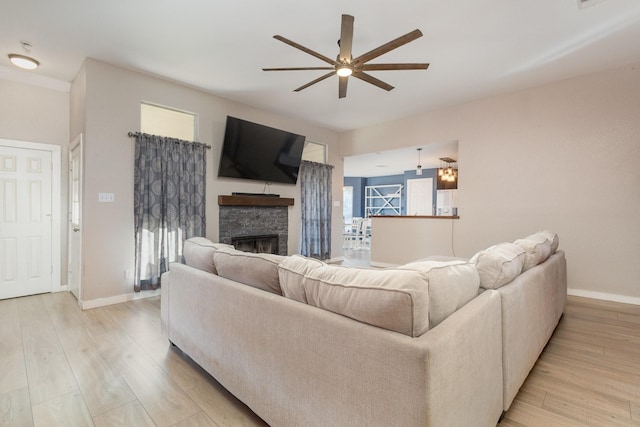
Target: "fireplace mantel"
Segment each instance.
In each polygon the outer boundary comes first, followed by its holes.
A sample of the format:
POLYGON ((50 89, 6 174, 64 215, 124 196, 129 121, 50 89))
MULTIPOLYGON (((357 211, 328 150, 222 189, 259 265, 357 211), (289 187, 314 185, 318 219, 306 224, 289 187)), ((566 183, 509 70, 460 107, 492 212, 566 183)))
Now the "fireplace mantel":
POLYGON ((218 195, 218 206, 274 206, 278 207, 289 206, 294 206, 294 198, 286 198, 267 196, 258 196, 250 195, 252 196, 240 195, 218 195))

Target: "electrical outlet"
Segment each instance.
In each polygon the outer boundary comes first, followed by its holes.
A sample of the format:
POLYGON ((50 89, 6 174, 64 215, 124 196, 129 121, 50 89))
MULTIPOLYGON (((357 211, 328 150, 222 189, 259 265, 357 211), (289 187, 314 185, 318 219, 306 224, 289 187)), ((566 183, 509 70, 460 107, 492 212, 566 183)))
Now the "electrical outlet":
POLYGON ((126 269, 125 272, 125 279, 133 279, 133 271, 130 269, 126 269))

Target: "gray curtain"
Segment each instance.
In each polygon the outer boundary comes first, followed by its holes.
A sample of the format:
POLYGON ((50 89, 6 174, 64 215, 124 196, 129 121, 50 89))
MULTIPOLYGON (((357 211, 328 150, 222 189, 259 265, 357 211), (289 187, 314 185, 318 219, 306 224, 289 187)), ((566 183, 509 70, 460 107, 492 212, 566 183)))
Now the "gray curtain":
POLYGON ((301 197, 301 255, 325 260, 330 258, 331 246, 331 226, 332 196, 331 191, 333 166, 314 162, 302 161, 299 174, 301 197))
POLYGON ((160 284, 160 277, 168 268, 170 262, 181 261, 183 241, 191 237, 205 235, 206 223, 205 209, 206 179, 206 146, 202 144, 165 137, 145 134, 136 134, 134 185, 135 274, 134 279, 134 291, 157 289, 160 284))

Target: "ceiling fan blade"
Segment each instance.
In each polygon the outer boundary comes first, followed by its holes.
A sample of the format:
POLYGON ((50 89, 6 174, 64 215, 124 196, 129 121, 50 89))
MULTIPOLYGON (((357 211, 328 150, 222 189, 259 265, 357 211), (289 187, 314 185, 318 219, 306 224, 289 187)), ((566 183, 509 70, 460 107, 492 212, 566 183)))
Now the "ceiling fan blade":
POLYGON ((347 92, 348 76, 339 76, 339 98, 343 98, 346 97, 347 92))
POLYGON ((351 62, 353 31, 354 17, 350 15, 342 14, 341 32, 339 44, 340 44, 340 49, 339 60, 351 62))
POLYGON ((309 87, 310 86, 319 82, 335 74, 335 70, 331 72, 326 74, 302 86, 293 91, 298 92, 309 87))
POLYGON ((395 70, 415 70, 428 69, 430 64, 426 63, 405 63, 401 64, 364 64, 358 68, 364 71, 372 71, 395 70))
POLYGON ((332 65, 340 65, 336 61, 329 58, 323 55, 305 47, 297 43, 283 37, 279 35, 274 35, 273 37, 278 40, 282 41, 282 42, 300 50, 313 56, 319 59, 332 65))
POLYGON ((374 85, 382 89, 389 91, 395 88, 394 87, 372 76, 361 71, 354 71, 352 76, 374 85))
POLYGON ((264 68, 261 70, 266 71, 291 71, 310 70, 333 70, 336 68, 332 67, 289 67, 287 68, 264 68))
POLYGON ((413 31, 395 39, 364 54, 360 56, 352 61, 355 64, 362 64, 367 62, 390 51, 410 42, 422 36, 422 32, 418 29, 413 31))

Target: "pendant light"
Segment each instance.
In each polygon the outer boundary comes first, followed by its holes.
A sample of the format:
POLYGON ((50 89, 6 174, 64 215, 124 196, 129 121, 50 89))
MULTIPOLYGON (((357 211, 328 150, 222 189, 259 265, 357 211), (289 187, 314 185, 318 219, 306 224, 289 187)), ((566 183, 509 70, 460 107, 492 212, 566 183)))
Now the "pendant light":
POLYGON ((439 179, 443 182, 450 182, 452 183, 456 181, 458 173, 456 160, 446 157, 440 158, 441 162, 441 166, 438 170, 438 175, 439 179))
POLYGON ((416 175, 422 175, 422 166, 420 160, 420 155, 422 148, 417 148, 418 154, 418 163, 416 169, 416 175))

